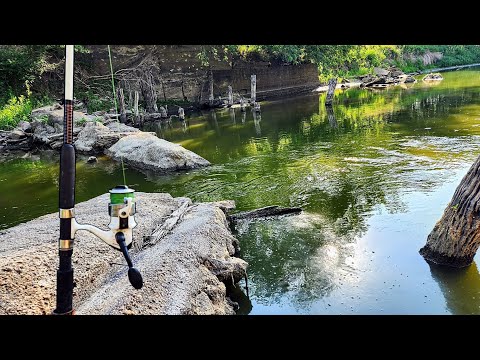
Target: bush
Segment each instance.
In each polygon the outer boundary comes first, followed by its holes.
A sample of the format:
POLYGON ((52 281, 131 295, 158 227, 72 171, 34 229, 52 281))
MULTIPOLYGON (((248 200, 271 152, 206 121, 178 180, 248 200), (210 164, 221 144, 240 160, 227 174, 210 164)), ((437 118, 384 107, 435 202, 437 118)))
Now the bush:
POLYGON ((14 96, 9 99, 7 103, 0 111, 0 129, 11 129, 15 128, 20 121, 29 121, 29 120, 33 107, 31 100, 23 95, 17 97, 14 96))

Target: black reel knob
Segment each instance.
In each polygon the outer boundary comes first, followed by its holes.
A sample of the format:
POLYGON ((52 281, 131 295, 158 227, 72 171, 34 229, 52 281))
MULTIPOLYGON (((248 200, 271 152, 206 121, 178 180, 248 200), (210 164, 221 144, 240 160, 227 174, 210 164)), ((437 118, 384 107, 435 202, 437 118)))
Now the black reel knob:
POLYGON ((141 289, 143 286, 143 279, 141 274, 136 268, 132 267, 130 267, 128 271, 128 277, 131 284, 135 289, 141 289))
POLYGON ((131 284, 135 289, 141 289, 143 286, 143 279, 141 274, 138 269, 134 268, 130 257, 127 248, 125 240, 125 236, 123 232, 117 232, 115 235, 116 240, 120 247, 120 249, 123 254, 125 258, 129 268, 128 273, 128 277, 131 284))

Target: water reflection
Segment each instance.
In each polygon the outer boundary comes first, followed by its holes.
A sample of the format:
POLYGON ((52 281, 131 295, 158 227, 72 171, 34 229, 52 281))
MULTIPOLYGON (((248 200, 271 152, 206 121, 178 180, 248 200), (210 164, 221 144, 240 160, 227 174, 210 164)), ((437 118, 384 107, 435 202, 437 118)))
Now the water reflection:
POLYGON ((434 264, 430 264, 430 269, 432 276, 438 284, 445 298, 447 307, 452 314, 480 314, 480 275, 475 261, 469 267, 457 269, 439 266, 434 264))

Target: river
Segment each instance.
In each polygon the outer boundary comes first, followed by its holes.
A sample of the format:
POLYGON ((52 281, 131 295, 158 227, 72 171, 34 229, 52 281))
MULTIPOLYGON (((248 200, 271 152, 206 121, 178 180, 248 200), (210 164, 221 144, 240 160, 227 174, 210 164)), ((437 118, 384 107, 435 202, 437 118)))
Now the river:
MULTIPOLYGON (((158 123, 147 128, 167 140, 178 143, 211 161, 214 165, 204 169, 163 176, 145 174, 126 168, 127 184, 138 191, 153 192, 168 192, 175 196, 187 196, 196 201, 235 199, 238 210, 247 210, 269 205, 298 206, 305 210, 301 215, 242 223, 238 228, 242 256, 248 263, 249 301, 243 301, 240 314, 480 314, 480 276, 475 263, 465 269, 455 270, 428 265, 417 252, 452 197, 456 187, 480 151, 480 70, 471 69, 442 73, 445 79, 438 83, 419 83, 377 91, 359 89, 337 90, 333 111, 327 112, 324 105, 325 94, 315 94, 262 103, 262 115, 230 109, 199 113, 188 117, 185 125, 174 119, 169 123, 158 123)), ((0 230, 57 210, 58 155, 50 150, 19 159, 4 159, 0 164, 0 230)), ((101 156, 97 164, 87 164, 84 157, 78 156, 76 201, 80 202, 101 194, 123 180, 120 165, 101 156)))

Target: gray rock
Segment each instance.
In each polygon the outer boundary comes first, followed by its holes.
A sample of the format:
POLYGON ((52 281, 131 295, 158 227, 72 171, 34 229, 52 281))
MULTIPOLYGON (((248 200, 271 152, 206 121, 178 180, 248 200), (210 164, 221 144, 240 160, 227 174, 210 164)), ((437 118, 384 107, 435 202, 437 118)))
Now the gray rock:
POLYGON ((11 131, 4 131, 0 132, 0 148, 3 152, 12 150, 13 151, 21 150, 22 151, 28 151, 32 148, 33 139, 32 135, 24 132, 21 129, 17 128, 11 131))
POLYGON ((94 163, 98 161, 96 157, 95 156, 91 156, 87 159, 87 163, 94 163))
POLYGON ((115 121, 116 122, 111 122, 105 125, 111 130, 111 131, 120 133, 127 132, 139 132, 140 130, 136 128, 129 126, 126 125, 115 121))
POLYGON ((158 172, 172 171, 197 168, 210 165, 210 162, 193 152, 186 149, 181 146, 159 138, 150 133, 139 132, 139 133, 124 137, 115 144, 105 151, 105 153, 115 159, 123 158, 124 162, 140 170, 152 170, 158 172))
POLYGON ((109 147, 119 140, 120 135, 113 132, 107 127, 100 123, 96 122, 88 122, 83 129, 79 134, 77 139, 74 144, 77 151, 86 153, 97 152, 101 153, 104 149, 109 147))
POLYGON ((9 132, 11 133, 8 134, 8 138, 14 140, 18 140, 27 136, 22 130, 18 129, 15 129, 9 132))
MULTIPOLYGON (((56 124, 63 126, 64 111, 62 106, 58 107, 59 106, 47 106, 35 109, 32 111, 31 118, 33 120, 39 120, 47 123, 52 126, 56 124)), ((83 119, 85 119, 88 121, 93 121, 95 118, 95 116, 89 115, 83 112, 79 111, 74 111, 73 116, 74 124, 83 119)))
MULTIPOLYGON (((156 243, 149 246, 133 246, 130 251, 134 265, 141 271, 145 285, 140 291, 134 290, 128 282, 126 266, 113 266, 109 264, 125 262, 121 253, 110 249, 93 235, 85 231, 76 232, 74 265, 76 287, 73 301, 78 314, 233 314, 233 308, 226 296, 226 287, 219 279, 231 279, 238 272, 244 274, 248 263, 233 257, 233 244, 236 239, 229 231, 225 216, 221 210, 212 204, 190 203, 186 204, 185 215, 174 224, 173 228, 156 243)), ((58 211, 14 227, 0 231, 0 270, 0 301, 0 314, 50 314, 55 307, 56 271, 58 265, 58 244, 51 239, 57 238, 59 230, 58 211), (14 269, 22 269, 20 274, 14 269)), ((134 230, 134 242, 150 237, 158 227, 162 227, 185 203, 186 198, 174 198, 168 194, 136 192, 137 209, 136 220, 138 225, 134 230)), ((75 205, 77 221, 94 225, 105 229, 109 219, 106 209, 109 199, 108 193, 75 205)))
POLYGON ((377 67, 374 67, 374 73, 379 76, 387 76, 389 73, 389 71, 385 69, 377 67))
POLYGON ((23 132, 27 133, 31 133, 33 131, 30 122, 24 121, 20 121, 17 126, 17 128, 21 129, 23 132))
POLYGON ((416 82, 416 79, 415 78, 411 76, 407 76, 404 81, 406 83, 412 83, 416 82))
POLYGON ((167 118, 168 116, 167 110, 164 108, 166 107, 160 106, 159 110, 159 114, 160 113, 162 118, 167 118))
POLYGON ((77 151, 87 153, 101 153, 115 143, 121 138, 135 132, 139 132, 138 129, 117 123, 111 123, 106 126, 98 122, 87 122, 84 127, 80 132, 77 139, 74 144, 77 151))
POLYGON ((157 121, 161 120, 166 117, 161 114, 163 113, 148 113, 144 114, 143 120, 147 122, 150 121, 157 121))
POLYGON ((48 137, 51 135, 56 133, 56 132, 55 128, 49 125, 42 121, 37 120, 33 120, 31 124, 33 131, 33 135, 34 141, 46 144, 49 145, 52 140, 48 137))

